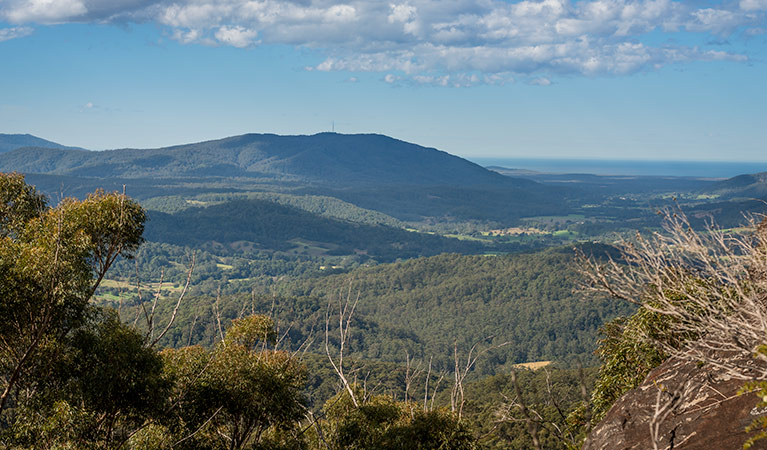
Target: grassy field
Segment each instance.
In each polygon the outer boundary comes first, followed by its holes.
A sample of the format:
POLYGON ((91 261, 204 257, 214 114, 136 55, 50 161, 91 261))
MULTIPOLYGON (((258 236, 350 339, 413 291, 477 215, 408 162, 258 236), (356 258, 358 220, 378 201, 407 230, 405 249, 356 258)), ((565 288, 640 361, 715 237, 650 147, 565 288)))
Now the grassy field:
POLYGON ((553 361, 538 361, 534 362, 531 362, 516 364, 515 367, 531 370, 535 371, 550 365, 553 361))

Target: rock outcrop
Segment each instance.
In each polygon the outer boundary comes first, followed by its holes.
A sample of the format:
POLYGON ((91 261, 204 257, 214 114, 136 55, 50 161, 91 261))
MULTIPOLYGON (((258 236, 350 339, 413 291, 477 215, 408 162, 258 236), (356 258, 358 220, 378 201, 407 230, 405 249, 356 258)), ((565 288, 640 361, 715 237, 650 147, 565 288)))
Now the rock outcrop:
MULTIPOLYGON (((729 375, 726 371, 704 364, 676 359, 670 359, 652 371, 641 385, 623 395, 608 412, 606 416, 591 432, 582 450, 646 450, 650 449, 709 450, 740 450, 749 436, 745 429, 755 418, 767 414, 767 409, 757 408, 758 398, 754 393, 737 395, 744 382, 729 375)), ((767 449, 767 440, 759 440, 751 449, 767 449)), ((743 361, 745 365, 754 361, 743 361)))

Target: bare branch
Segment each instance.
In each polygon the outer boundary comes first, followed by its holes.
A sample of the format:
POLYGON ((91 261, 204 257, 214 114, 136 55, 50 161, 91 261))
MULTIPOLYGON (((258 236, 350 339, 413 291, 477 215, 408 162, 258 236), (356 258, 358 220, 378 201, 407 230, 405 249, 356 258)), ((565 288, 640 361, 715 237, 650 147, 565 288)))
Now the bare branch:
MULTIPOLYGON (((171 316, 166 326, 160 334, 151 342, 150 347, 152 347, 166 334, 173 324, 176 318, 181 303, 187 292, 195 266, 196 260, 196 252, 192 253, 190 266, 188 270, 185 284, 181 293, 179 296, 171 316)), ((160 292, 160 288, 158 288, 158 297, 160 292)))
MULTIPOLYGON (((509 341, 496 345, 489 346, 480 351, 475 356, 474 353, 478 346, 482 341, 474 344, 469 351, 466 358, 466 362, 463 366, 459 358, 457 341, 454 344, 454 382, 451 394, 451 411, 457 413, 459 420, 461 419, 464 405, 465 405, 464 390, 464 382, 469 373, 473 368, 479 358, 488 352, 505 346, 511 343, 509 341)), ((490 336, 483 341, 490 341, 494 336, 490 336)))
POLYGON ((695 387, 691 380, 689 380, 673 391, 669 391, 663 386, 656 386, 658 390, 654 407, 653 414, 648 424, 649 425, 651 438, 654 450, 666 449, 665 445, 661 446, 662 435, 661 432, 661 426, 668 416, 675 412, 678 408, 689 396, 695 387))
POLYGON ((330 343, 331 302, 329 301, 326 312, 325 329, 325 350, 331 365, 339 378, 343 386, 348 393, 355 407, 359 407, 359 402, 352 386, 344 372, 344 352, 350 333, 351 319, 358 303, 360 295, 359 291, 353 303, 351 302, 352 284, 352 280, 350 280, 348 290, 345 297, 339 295, 338 301, 339 305, 338 321, 339 325, 339 343, 337 351, 332 352, 337 354, 337 358, 331 354, 330 343))
POLYGON ((214 305, 214 312, 216 317, 219 334, 221 342, 225 345, 223 329, 221 321, 221 316, 219 308, 219 304, 221 289, 219 285, 214 305))
POLYGON ((726 232, 710 223, 702 233, 694 231, 684 213, 666 211, 664 233, 654 233, 647 237, 639 235, 630 242, 624 240, 618 244, 626 264, 620 264, 613 260, 601 264, 593 259, 582 257, 587 290, 603 293, 640 304, 643 308, 672 320, 673 328, 666 337, 644 336, 648 341, 662 349, 668 355, 688 360, 701 361, 724 370, 734 378, 767 380, 767 367, 764 363, 756 374, 753 365, 745 364, 757 351, 767 333, 767 224, 762 216, 750 218, 751 234, 726 232))

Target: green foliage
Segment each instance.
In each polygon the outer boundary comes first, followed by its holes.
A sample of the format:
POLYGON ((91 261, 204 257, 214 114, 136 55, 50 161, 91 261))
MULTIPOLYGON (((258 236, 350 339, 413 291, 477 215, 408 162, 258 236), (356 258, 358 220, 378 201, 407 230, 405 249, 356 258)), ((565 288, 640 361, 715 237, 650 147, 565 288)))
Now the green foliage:
POLYGON ((410 419, 406 423, 395 426, 384 438, 385 445, 381 448, 393 450, 397 449, 420 450, 472 450, 477 448, 476 442, 467 424, 461 422, 451 413, 444 409, 439 409, 424 411, 418 409, 411 413, 410 419))
POLYGON ((41 215, 45 209, 46 203, 44 196, 36 192, 35 188, 25 183, 23 175, 15 173, 0 173, 0 238, 17 236, 29 221, 41 215))
POLYGON ((603 337, 599 340, 597 353, 602 360, 592 396, 592 423, 598 423, 604 416, 615 401, 626 392, 637 387, 651 370, 661 364, 667 357, 666 353, 655 343, 647 339, 648 335, 659 337, 668 331, 671 322, 668 318, 641 307, 634 315, 628 318, 619 317, 604 325, 600 331, 603 337))
POLYGON ((142 205, 148 209, 168 213, 174 213, 197 206, 219 204, 234 200, 253 199, 264 200, 295 208, 324 217, 371 225, 385 225, 400 228, 405 228, 406 224, 392 217, 376 211, 364 209, 336 198, 327 196, 309 195, 297 195, 274 192, 258 192, 238 193, 210 193, 197 195, 191 198, 185 198, 181 196, 155 197, 142 201, 142 205))
POLYGON ((119 321, 114 311, 105 312, 106 317, 91 327, 77 331, 72 338, 71 345, 76 354, 72 355, 73 367, 68 375, 70 379, 68 384, 72 391, 70 398, 72 403, 84 404, 99 414, 111 417, 120 416, 120 420, 132 421, 137 425, 141 424, 144 418, 157 413, 166 406, 164 400, 168 392, 168 383, 161 379, 162 362, 158 354, 153 349, 146 347, 144 337, 133 328, 119 321))
POLYGON ((163 351, 167 377, 176 387, 171 401, 178 404, 175 417, 169 425, 180 436, 191 436, 196 429, 201 431, 185 441, 182 448, 240 449, 265 444, 268 437, 293 428, 303 416, 305 400, 302 391, 306 381, 306 370, 293 354, 256 345, 259 340, 273 340, 275 335, 269 318, 260 315, 234 321, 227 337, 210 352, 198 346, 163 351))
POLYGON ((21 404, 11 431, 15 436, 14 441, 19 445, 43 449, 65 447, 103 449, 118 448, 130 434, 141 427, 146 421, 160 416, 169 392, 169 385, 162 377, 162 362, 157 352, 144 346, 144 337, 130 327, 120 322, 114 312, 97 313, 85 326, 76 330, 55 348, 57 355, 45 354, 58 359, 44 373, 38 372, 39 379, 35 385, 38 394, 21 404))
POLYGON ((82 231, 89 239, 93 258, 98 264, 103 265, 108 261, 112 262, 119 255, 130 258, 143 241, 144 223, 147 219, 146 214, 139 204, 125 196, 117 193, 109 193, 99 190, 80 201, 70 198, 64 200, 59 207, 65 212, 62 219, 65 223, 77 224, 82 231))
MULTIPOLYGON (((220 297, 219 308, 224 326, 247 310, 272 315, 294 349, 322 331, 328 302, 336 300, 341 286, 347 286, 352 280, 352 289, 360 294, 359 304, 351 323, 352 329, 347 355, 360 360, 394 362, 404 366, 406 355, 425 362, 433 357, 435 370, 451 370, 454 343, 458 340, 459 348, 468 348, 490 336, 495 343, 510 342, 478 362, 476 374, 489 375, 517 363, 544 360, 556 360, 571 363, 579 359, 586 365, 595 363, 594 351, 598 327, 615 316, 630 313, 634 308, 624 302, 596 298, 585 300, 573 292, 579 277, 569 249, 541 253, 500 256, 477 256, 443 255, 372 267, 362 267, 343 275, 271 281, 263 287, 273 291, 273 295, 240 294, 220 297)), ((181 306, 174 325, 161 344, 178 347, 192 343, 212 347, 217 338, 214 298, 202 296, 187 299, 181 306)), ((169 298, 158 303, 157 316, 161 323, 170 315, 174 304, 169 298)), ((124 317, 131 321, 140 310, 124 305, 124 317)))
POLYGON ((156 423, 152 423, 139 430, 128 440, 128 448, 138 450, 164 450, 171 449, 176 441, 171 431, 165 426, 156 423))
MULTIPOLYGON (((327 402, 324 411, 327 421, 325 434, 333 449, 371 449, 381 442, 384 435, 397 421, 403 413, 399 404, 387 396, 375 395, 363 404, 357 407, 353 403, 348 392, 342 391, 327 402)), ((363 398, 362 393, 358 392, 356 397, 363 398)))
MULTIPOLYGON (((746 427, 745 432, 750 433, 755 432, 755 434, 751 435, 746 441, 743 446, 744 449, 749 449, 758 443, 757 442, 767 438, 767 416, 761 416, 752 420, 750 424, 746 427)), ((762 409, 767 407, 767 382, 763 381, 753 381, 745 384, 740 391, 740 395, 750 392, 756 392, 760 399, 756 406, 756 408, 762 409)))
POLYGON ((243 347, 247 349, 254 349, 259 341, 265 345, 275 343, 277 336, 274 326, 274 322, 270 317, 262 315, 253 315, 243 318, 234 319, 227 331, 224 341, 224 346, 235 345, 243 347))
MULTIPOLYGON (((761 416, 753 419, 751 423, 746 428, 746 432, 751 433, 756 433, 751 435, 743 445, 744 449, 749 449, 755 445, 761 440, 767 439, 767 416, 761 416)), ((767 381, 752 381, 748 382, 740 389, 739 394, 743 395, 754 391, 760 400, 755 407, 764 410, 767 406, 767 381)), ((767 354, 767 345, 760 345, 756 350, 755 358, 764 358, 767 354)))
POLYGON ((182 245, 149 242, 145 242, 136 253, 134 259, 118 258, 110 271, 108 285, 103 284, 96 294, 97 298, 115 302, 103 304, 118 307, 118 294, 124 306, 134 305, 139 300, 134 288, 137 275, 145 289, 148 282, 164 282, 163 296, 170 295, 170 290, 185 283, 192 254, 194 253, 196 262, 189 291, 189 295, 215 295, 220 288, 223 294, 246 292, 271 286, 280 277, 301 278, 320 277, 346 271, 348 266, 358 264, 350 260, 325 262, 320 258, 283 254, 242 247, 227 250, 213 249, 205 250, 182 245), (336 269, 326 266, 335 263, 345 265, 336 269))
MULTIPOLYGON (((612 405, 626 392, 639 386, 651 370, 663 363, 669 356, 665 349, 680 348, 697 337, 692 332, 680 332, 675 328, 676 318, 653 311, 652 295, 657 291, 647 289, 649 299, 630 317, 619 317, 605 324, 600 330, 602 337, 598 342, 597 354, 602 362, 592 395, 590 408, 592 425, 602 420, 612 405)), ((711 291, 718 288, 702 280, 692 280, 687 287, 686 295, 677 294, 668 294, 682 311, 696 308, 693 303, 687 300, 687 295, 696 295, 703 298, 712 297, 712 302, 716 301, 711 291)), ((578 417, 584 410, 575 413, 571 419, 575 422, 581 421, 578 417)))
POLYGON ((294 251, 298 241, 306 241, 318 248, 317 253, 325 255, 346 255, 361 254, 380 261, 392 261, 398 258, 407 258, 449 252, 471 253, 481 250, 483 245, 424 233, 410 232, 385 225, 370 225, 323 217, 292 207, 280 205, 266 200, 236 200, 203 208, 192 208, 170 215, 157 212, 152 213, 146 234, 147 240, 176 244, 203 246, 214 241, 227 247, 242 247, 244 242, 256 248, 287 252, 294 251))
POLYGON ((41 197, 16 174, 0 174, 0 208, 3 212, 0 227, 0 388, 0 438, 15 445, 30 445, 36 448, 110 448, 162 407, 166 386, 161 380, 161 363, 155 352, 145 347, 143 336, 120 322, 115 314, 101 312, 87 305, 95 289, 118 255, 130 256, 140 244, 145 214, 136 202, 121 194, 98 191, 82 201, 67 198, 54 208, 47 207, 41 197))
MULTIPOLYGON (((314 440, 321 440, 334 450, 462 450, 472 450, 476 448, 475 439, 464 424, 454 414, 442 409, 424 410, 422 406, 406 402, 399 402, 386 395, 372 395, 362 404, 355 407, 347 391, 343 391, 328 400, 324 408, 325 419, 322 423, 322 438, 315 432, 314 440)), ((316 441, 315 446, 321 447, 321 443, 316 441)), ((358 398, 365 398, 360 391, 358 398)))
POLYGON ((467 403, 464 412, 465 420, 480 438, 478 442, 483 449, 524 450, 534 448, 520 405, 523 401, 537 424, 539 430, 538 437, 543 448, 549 450, 563 450, 580 447, 586 428, 568 421, 573 412, 583 407, 588 398, 583 396, 592 389, 596 371, 592 369, 582 370, 548 367, 534 371, 516 369, 516 376, 522 399, 518 398, 511 375, 506 373, 484 378, 466 385, 467 403))
MULTIPOLYGON (((359 292, 360 299, 352 325, 352 337, 349 343, 349 354, 357 357, 404 363, 406 354, 425 361, 433 356, 437 368, 449 369, 452 365, 453 344, 457 341, 459 348, 467 348, 492 336, 493 343, 510 342, 478 363, 478 373, 492 374, 502 366, 531 361, 548 360, 570 361, 580 358, 585 365, 591 362, 598 326, 613 317, 633 311, 633 307, 622 302, 599 299, 584 300, 573 292, 579 278, 570 248, 530 254, 486 256, 443 255, 372 267, 362 267, 344 275, 327 276, 321 279, 288 281, 275 287, 286 296, 275 315, 284 321, 305 329, 307 335, 314 320, 301 319, 289 311, 292 297, 303 298, 300 303, 320 299, 306 312, 323 311, 327 302, 336 298, 340 287, 352 284, 352 290, 359 292)), ((271 301, 260 307, 270 307, 271 301)))
POLYGON ((50 348, 84 323, 87 304, 99 282, 119 254, 130 255, 140 243, 145 215, 139 205, 122 194, 97 192, 82 201, 67 198, 54 208, 44 208, 44 202, 19 175, 0 175, 0 208, 5 213, 0 230, 0 317, 0 414, 14 395, 20 397, 12 401, 21 401, 20 394, 30 392, 21 388, 34 381, 32 375, 37 365, 50 363, 40 358, 40 349, 50 348))

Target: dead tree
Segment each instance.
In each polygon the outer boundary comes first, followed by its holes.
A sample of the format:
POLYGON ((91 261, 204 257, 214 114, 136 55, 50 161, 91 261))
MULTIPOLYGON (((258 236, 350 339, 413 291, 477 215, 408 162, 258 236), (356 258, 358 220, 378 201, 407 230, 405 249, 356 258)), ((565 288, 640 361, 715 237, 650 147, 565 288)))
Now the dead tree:
POLYGON ((139 273, 138 260, 136 263, 136 289, 140 307, 133 322, 135 328, 142 311, 145 321, 146 330, 145 333, 145 339, 147 347, 154 347, 167 333, 174 323, 181 305, 190 285, 196 262, 196 252, 192 252, 184 286, 177 299, 172 312, 165 326, 155 337, 156 326, 155 317, 158 303, 161 299, 164 280, 164 270, 161 271, 161 276, 157 288, 152 296, 151 308, 148 311, 144 301, 141 286, 141 279, 139 273))
MULTIPOLYGON (((457 341, 454 344, 454 383, 451 392, 451 411, 456 414, 459 420, 462 418, 463 409, 465 404, 464 389, 464 383, 468 375, 475 365, 478 359, 485 354, 491 351, 505 346, 510 344, 510 342, 506 342, 496 345, 492 345, 477 352, 478 347, 481 342, 477 342, 470 348, 464 364, 459 355, 457 341)), ((491 340, 493 336, 489 336, 485 341, 491 340)))
POLYGON ((331 316, 332 303, 329 300, 326 312, 325 329, 325 348, 326 354, 334 370, 342 384, 343 388, 347 391, 354 406, 359 408, 360 402, 345 372, 344 361, 345 352, 348 344, 351 328, 351 320, 359 300, 360 295, 359 291, 352 302, 352 281, 350 281, 346 295, 338 294, 338 321, 339 339, 338 348, 334 347, 332 351, 330 342, 331 316))

